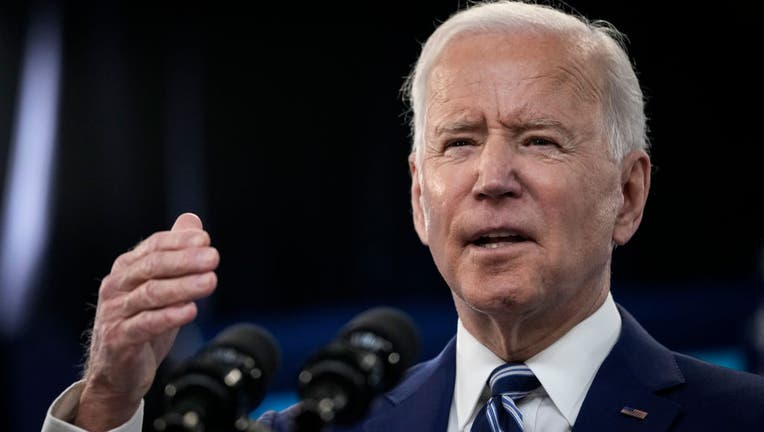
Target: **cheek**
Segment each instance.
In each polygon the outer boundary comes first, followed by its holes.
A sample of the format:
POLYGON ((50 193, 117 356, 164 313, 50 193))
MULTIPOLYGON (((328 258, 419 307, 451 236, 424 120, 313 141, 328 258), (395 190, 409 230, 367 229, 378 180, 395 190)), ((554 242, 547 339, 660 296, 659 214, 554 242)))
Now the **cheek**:
POLYGON ((590 213, 588 216, 601 230, 609 232, 608 237, 610 237, 616 218, 621 198, 617 174, 605 171, 601 177, 597 178, 589 178, 590 184, 586 185, 587 196, 583 203, 588 203, 584 209, 590 213))
POLYGON ((611 225, 614 217, 612 204, 603 204, 603 194, 611 194, 603 189, 602 179, 596 180, 585 174, 579 173, 572 175, 560 176, 546 171, 545 175, 539 175, 535 176, 531 186, 527 187, 527 192, 533 195, 533 201, 541 206, 541 215, 552 239, 559 243, 558 247, 567 249, 567 253, 582 247, 583 241, 599 236, 596 231, 606 230, 609 220, 611 225))
POLYGON ((567 236, 570 242, 569 246, 585 255, 595 255, 601 253, 609 254, 617 209, 617 193, 606 178, 595 179, 587 178, 588 181, 576 182, 579 186, 567 192, 576 199, 565 198, 564 196, 558 197, 564 205, 560 207, 559 222, 567 232, 567 236))
POLYGON ((455 180, 464 178, 462 173, 455 172, 455 170, 440 169, 425 173, 421 201, 425 226, 430 242, 442 243, 448 235, 450 226, 455 214, 458 210, 460 201, 464 194, 465 186, 455 180))
POLYGON ((442 220, 445 216, 444 212, 448 209, 448 202, 443 193, 445 189, 439 184, 433 184, 430 181, 423 189, 422 197, 421 198, 425 228, 431 241, 435 239, 437 232, 443 224, 442 220))

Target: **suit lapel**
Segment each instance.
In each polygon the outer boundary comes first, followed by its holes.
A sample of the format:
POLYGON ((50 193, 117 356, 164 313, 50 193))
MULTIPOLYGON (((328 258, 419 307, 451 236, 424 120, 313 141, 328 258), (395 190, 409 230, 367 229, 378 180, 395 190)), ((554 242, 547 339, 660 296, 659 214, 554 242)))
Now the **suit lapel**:
POLYGON ((667 430, 681 411, 681 406, 655 393, 684 383, 684 379, 671 352, 656 341, 624 310, 619 307, 623 322, 619 339, 611 352, 600 367, 585 399, 573 430, 575 432, 615 431, 634 432, 659 432, 667 430), (636 414, 627 415, 620 412, 625 408, 637 409, 636 414), (643 420, 639 418, 640 411, 647 413, 643 420))
POLYGON ((386 409, 379 411, 384 413, 368 421, 363 429, 367 432, 391 432, 396 431, 441 432, 447 429, 453 392, 455 376, 455 338, 453 338, 438 357, 424 364, 413 372, 395 389, 386 395, 382 403, 391 405, 386 409))

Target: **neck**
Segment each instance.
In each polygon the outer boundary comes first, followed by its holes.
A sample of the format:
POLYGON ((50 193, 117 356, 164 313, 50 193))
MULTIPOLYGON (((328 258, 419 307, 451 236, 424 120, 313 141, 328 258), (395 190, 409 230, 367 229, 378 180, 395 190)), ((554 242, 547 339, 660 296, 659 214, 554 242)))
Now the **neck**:
POLYGON ((500 314, 482 312, 473 308, 458 297, 454 296, 457 312, 466 330, 504 361, 511 362, 523 362, 547 348, 578 324, 594 313, 605 301, 609 292, 609 286, 605 286, 597 291, 583 304, 579 301, 562 304, 540 310, 521 311, 509 310, 500 314))

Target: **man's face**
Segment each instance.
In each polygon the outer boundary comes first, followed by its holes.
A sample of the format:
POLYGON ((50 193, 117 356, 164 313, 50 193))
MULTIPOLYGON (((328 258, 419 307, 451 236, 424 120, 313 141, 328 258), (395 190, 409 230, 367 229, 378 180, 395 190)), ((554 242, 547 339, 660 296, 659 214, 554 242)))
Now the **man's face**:
POLYGON ((430 76, 425 115, 424 145, 410 160, 412 172, 412 201, 416 229, 423 242, 428 245, 438 268, 454 293, 456 302, 479 312, 523 315, 584 308, 609 287, 609 267, 616 217, 622 203, 620 167, 609 157, 601 107, 602 82, 584 48, 547 35, 463 35, 452 41, 436 62, 430 76))

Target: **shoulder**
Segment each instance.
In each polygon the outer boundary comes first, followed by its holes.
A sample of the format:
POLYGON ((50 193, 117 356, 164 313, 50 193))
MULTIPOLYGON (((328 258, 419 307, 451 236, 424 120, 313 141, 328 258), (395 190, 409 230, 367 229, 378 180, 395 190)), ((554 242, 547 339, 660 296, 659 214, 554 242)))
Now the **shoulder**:
POLYGON ((731 401, 738 403, 752 402, 764 411, 764 377, 750 373, 731 369, 705 362, 689 356, 674 352, 675 359, 685 378, 685 385, 688 391, 692 391, 696 393, 701 393, 706 400, 713 400, 718 402, 731 401))
POLYGON ((746 372, 730 369, 709 363, 678 353, 674 353, 677 363, 685 378, 685 382, 664 395, 681 405, 683 414, 682 424, 693 425, 694 430, 702 430, 710 424, 725 428, 727 430, 757 430, 764 425, 764 377, 746 372))
POLYGON ((672 430, 683 431, 728 430, 757 430, 764 425, 764 377, 715 365, 671 350, 656 341, 624 309, 620 308, 623 324, 619 340, 602 366, 590 392, 597 395, 591 399, 600 402, 609 398, 617 398, 619 392, 612 388, 612 382, 617 382, 622 387, 630 387, 640 396, 640 400, 663 400, 666 414, 675 410, 677 417, 674 421, 672 430))

